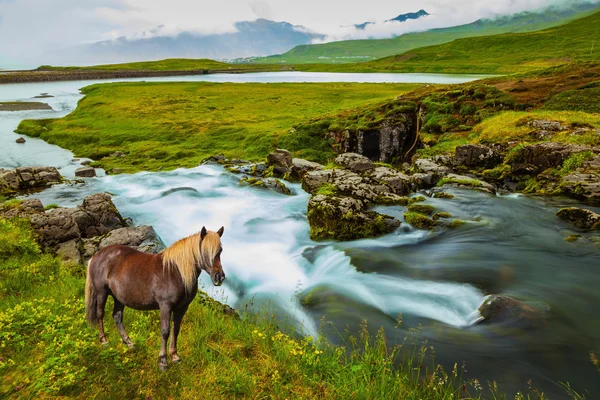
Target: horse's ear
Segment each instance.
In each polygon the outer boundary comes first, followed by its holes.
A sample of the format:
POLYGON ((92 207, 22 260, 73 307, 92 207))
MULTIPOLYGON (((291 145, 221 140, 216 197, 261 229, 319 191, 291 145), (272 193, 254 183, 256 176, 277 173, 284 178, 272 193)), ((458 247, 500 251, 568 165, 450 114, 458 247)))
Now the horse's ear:
POLYGON ((224 232, 224 227, 221 227, 217 232, 220 237, 222 237, 222 236, 224 232))
POLYGON ((201 237, 201 239, 204 239, 205 235, 206 237, 207 232, 206 228, 203 226, 200 233, 201 237))

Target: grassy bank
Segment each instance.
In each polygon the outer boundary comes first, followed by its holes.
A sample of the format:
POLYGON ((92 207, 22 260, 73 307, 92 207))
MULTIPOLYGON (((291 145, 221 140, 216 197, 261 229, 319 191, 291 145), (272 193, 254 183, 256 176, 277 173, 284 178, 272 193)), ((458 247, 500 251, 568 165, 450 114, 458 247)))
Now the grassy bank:
POLYGON ((298 156, 324 162, 331 154, 331 147, 323 135, 314 135, 309 132, 296 134, 292 128, 296 124, 327 114, 375 103, 395 97, 417 87, 409 84, 366 84, 344 83, 310 84, 223 84, 191 82, 187 83, 122 83, 90 86, 82 90, 86 95, 74 112, 62 119, 37 121, 27 120, 21 123, 17 131, 22 134, 39 137, 49 142, 74 151, 76 155, 100 160, 102 166, 108 169, 118 167, 126 171, 153 170, 196 166, 204 159, 215 154, 223 154, 227 157, 262 161, 271 150, 278 146, 287 148, 298 156), (116 150, 125 153, 126 157, 110 157, 116 150))
MULTIPOLYGON (((433 363, 424 362, 430 349, 420 345, 416 337, 398 338, 398 347, 386 347, 383 331, 373 337, 364 329, 358 337, 347 339, 345 347, 336 347, 321 339, 317 341, 297 336, 291 331, 284 334, 270 314, 249 315, 242 319, 223 314, 217 303, 199 298, 193 302, 183 322, 179 348, 183 361, 161 373, 156 364, 160 340, 160 324, 158 312, 142 312, 126 309, 125 325, 137 348, 132 351, 122 344, 108 312, 105 318, 110 345, 99 346, 96 329, 86 325, 84 318, 84 266, 64 266, 48 255, 42 254, 26 221, 0 219, 0 398, 28 398, 70 397, 103 399, 126 398, 204 398, 219 399, 242 398, 309 399, 324 398, 347 399, 445 399, 480 398, 482 385, 475 379, 464 382, 459 367, 447 373, 433 363)), ((506 398, 496 390, 492 390, 494 400, 506 398)))

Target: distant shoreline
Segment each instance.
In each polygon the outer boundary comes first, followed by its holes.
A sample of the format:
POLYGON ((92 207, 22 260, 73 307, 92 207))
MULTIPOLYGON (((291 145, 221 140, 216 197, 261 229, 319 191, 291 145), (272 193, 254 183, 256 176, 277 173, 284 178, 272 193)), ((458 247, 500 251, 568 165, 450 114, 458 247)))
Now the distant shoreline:
POLYGON ((141 70, 60 70, 50 71, 44 70, 0 71, 0 84, 30 83, 37 82, 68 81, 131 78, 141 78, 160 77, 179 76, 200 75, 215 74, 219 73, 236 74, 254 72, 268 72, 273 70, 268 68, 262 69, 234 69, 212 70, 203 69, 193 70, 169 70, 163 71, 141 70))

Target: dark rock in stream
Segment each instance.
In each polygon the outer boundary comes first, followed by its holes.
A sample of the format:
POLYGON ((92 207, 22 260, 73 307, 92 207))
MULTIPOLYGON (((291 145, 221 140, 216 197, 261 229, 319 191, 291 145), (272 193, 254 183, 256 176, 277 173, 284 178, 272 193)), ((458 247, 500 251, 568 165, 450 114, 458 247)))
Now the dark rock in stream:
POLYGON ((22 144, 26 143, 26 140, 22 137, 17 138, 15 141, 17 144, 22 144))
POLYGON ((483 320, 479 323, 499 323, 525 327, 534 327, 542 325, 544 321, 542 313, 536 309, 520 301, 510 297, 501 295, 489 295, 484 301, 478 310, 483 320))
POLYGON ((61 182, 63 179, 57 169, 53 167, 20 167, 13 170, 0 169, 0 195, 12 194, 32 189, 46 187, 61 182))
POLYGON ((87 166, 86 166, 78 168, 75 172, 75 176, 80 177, 94 177, 96 176, 96 172, 94 168, 87 166))
POLYGON ((600 230, 600 215, 592 211, 584 209, 572 207, 573 208, 564 208, 558 211, 556 215, 563 220, 566 221, 579 228, 586 231, 600 230))

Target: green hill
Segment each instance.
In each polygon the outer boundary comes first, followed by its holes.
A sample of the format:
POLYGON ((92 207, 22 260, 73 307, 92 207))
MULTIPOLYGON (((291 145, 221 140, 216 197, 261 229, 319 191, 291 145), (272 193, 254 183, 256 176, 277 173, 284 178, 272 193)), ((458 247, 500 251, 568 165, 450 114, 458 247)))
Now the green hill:
POLYGON ((350 63, 362 61, 367 61, 403 53, 416 48, 446 43, 460 38, 492 35, 504 33, 530 32, 544 29, 563 24, 588 15, 598 9, 598 5, 580 4, 566 9, 549 9, 541 13, 526 12, 511 16, 502 17, 494 20, 487 19, 479 20, 469 24, 454 27, 435 29, 424 32, 406 34, 392 39, 351 40, 311 45, 304 45, 298 46, 284 54, 258 58, 251 62, 258 63, 293 63, 297 64, 310 63, 350 63))
POLYGON ((600 59, 600 11, 584 18, 576 20, 560 26, 540 31, 523 33, 515 33, 459 39, 445 44, 415 49, 405 53, 363 64, 363 68, 381 71, 410 72, 440 72, 467 73, 471 72, 484 73, 511 73, 548 66, 563 64, 573 61, 588 61, 600 59))

